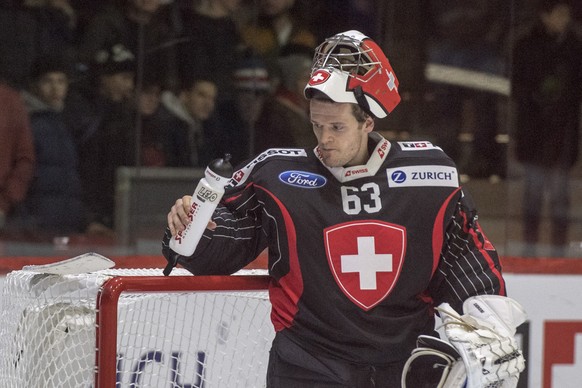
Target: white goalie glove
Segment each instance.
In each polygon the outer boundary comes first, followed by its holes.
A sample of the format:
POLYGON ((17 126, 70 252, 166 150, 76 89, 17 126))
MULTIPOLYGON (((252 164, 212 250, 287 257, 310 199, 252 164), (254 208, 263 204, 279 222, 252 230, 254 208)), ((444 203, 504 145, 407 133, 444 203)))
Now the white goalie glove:
POLYGON ((438 307, 448 342, 429 336, 418 336, 417 345, 405 365, 402 377, 402 387, 461 388, 516 388, 519 375, 525 368, 525 361, 515 339, 516 328, 527 319, 525 311, 515 300, 503 296, 484 295, 468 298, 463 305, 464 315, 460 315, 446 303, 438 307))
POLYGON ((469 298, 463 304, 463 315, 461 316, 446 303, 440 305, 437 309, 440 313, 447 339, 459 353, 466 370, 467 379, 466 388, 516 388, 518 381, 519 375, 525 368, 525 361, 521 351, 515 339, 516 328, 525 321, 526 317, 525 309, 513 299, 501 296, 491 295, 482 295, 469 298))

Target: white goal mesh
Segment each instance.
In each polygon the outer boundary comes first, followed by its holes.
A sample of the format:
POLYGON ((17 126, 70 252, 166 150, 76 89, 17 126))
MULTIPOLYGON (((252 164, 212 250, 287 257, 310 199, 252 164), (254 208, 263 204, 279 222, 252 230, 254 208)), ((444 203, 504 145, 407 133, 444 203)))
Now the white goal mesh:
MULTIPOLYGON (((264 387, 268 352, 274 333, 269 317, 270 311, 266 288, 266 276, 196 277, 176 268, 170 277, 159 276, 163 270, 109 270, 87 274, 65 275, 41 274, 24 270, 8 273, 3 292, 3 310, 0 315, 0 387, 133 387, 211 388, 216 387, 264 387)), ((242 275, 256 275, 258 271, 245 271, 242 275)))

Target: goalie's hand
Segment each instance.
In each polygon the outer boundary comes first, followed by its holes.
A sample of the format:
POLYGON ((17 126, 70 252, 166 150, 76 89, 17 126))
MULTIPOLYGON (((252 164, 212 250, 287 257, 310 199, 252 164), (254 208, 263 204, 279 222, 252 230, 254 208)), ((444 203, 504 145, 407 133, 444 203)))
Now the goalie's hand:
MULTIPOLYGON (((176 201, 170 210, 167 216, 167 220, 169 229, 172 237, 177 235, 177 233, 184 230, 190 221, 188 214, 189 213, 192 201, 192 196, 186 195, 176 201)), ((213 230, 216 228, 216 223, 210 219, 207 226, 208 229, 213 230)))
POLYGON ((460 315, 445 303, 438 307, 447 338, 460 354, 466 369, 467 377, 467 388, 516 388, 520 373, 525 369, 525 361, 515 338, 516 327, 525 321, 526 314, 522 307, 513 299, 500 296, 484 295, 470 298, 465 301, 463 305, 464 315, 460 315))

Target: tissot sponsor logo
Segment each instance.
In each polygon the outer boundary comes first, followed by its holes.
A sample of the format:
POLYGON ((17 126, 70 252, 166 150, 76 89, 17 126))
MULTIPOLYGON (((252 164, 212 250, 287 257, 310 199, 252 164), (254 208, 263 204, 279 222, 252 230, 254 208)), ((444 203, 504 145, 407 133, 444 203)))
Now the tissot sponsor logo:
POLYGON ((259 155, 248 164, 247 164, 244 169, 253 167, 256 164, 270 157, 277 155, 305 156, 307 155, 303 149, 269 149, 259 155))
POLYGON ((320 175, 307 172, 299 171, 285 171, 279 175, 280 181, 289 185, 304 188, 319 188, 324 186, 327 182, 326 178, 320 175))
POLYGON ((286 149, 274 148, 265 151, 260 154, 250 162, 246 166, 239 170, 234 173, 232 178, 230 182, 231 185, 235 185, 240 184, 245 182, 254 166, 268 158, 279 155, 280 156, 303 157, 307 156, 305 150, 301 149, 286 149))
POLYGON ((402 150, 407 151, 416 151, 421 150, 436 149, 440 149, 431 143, 427 141, 417 141, 415 142, 398 142, 398 143, 401 147, 402 150))
POLYGON ((454 167, 433 165, 426 166, 407 166, 387 169, 388 183, 390 187, 409 187, 432 186, 458 187, 458 175, 457 171, 454 167))

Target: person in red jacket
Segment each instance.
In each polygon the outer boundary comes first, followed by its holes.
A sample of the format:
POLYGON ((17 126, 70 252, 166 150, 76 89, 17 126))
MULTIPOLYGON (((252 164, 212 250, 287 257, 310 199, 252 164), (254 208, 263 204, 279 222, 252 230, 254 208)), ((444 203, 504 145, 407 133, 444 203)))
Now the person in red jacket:
POLYGON ((16 205, 24 200, 34 174, 35 153, 33 137, 26 108, 19 92, 0 80, 0 105, 2 109, 2 115, 0 115, 0 230, 4 228, 7 218, 16 205))
POLYGON ((268 247, 269 293, 272 306, 271 319, 276 332, 269 358, 267 381, 268 388, 314 387, 400 388, 402 376, 409 387, 427 387, 429 382, 444 380, 453 364, 459 366, 455 379, 472 388, 490 386, 514 387, 525 362, 513 336, 525 313, 507 295, 498 254, 483 232, 468 193, 460 185, 455 163, 438 147, 426 141, 390 142, 374 131, 375 119, 385 118, 400 102, 397 76, 378 44, 358 31, 348 31, 329 38, 316 49, 310 78, 304 92, 310 104, 310 118, 317 143, 315 148, 271 148, 238 167, 192 256, 182 256, 171 250, 168 242, 189 223, 191 196, 178 199, 168 214, 168 226, 163 241, 163 253, 171 264, 177 262, 195 275, 230 274, 241 269, 268 247), (407 362, 419 338, 430 336, 435 343, 435 308, 447 323, 447 337, 458 352, 450 366, 422 368, 416 352, 413 365, 407 362), (474 326, 489 334, 485 337, 475 336, 474 326), (470 320, 454 311, 472 315, 470 320))

